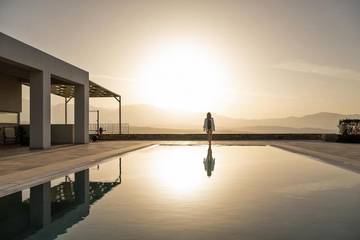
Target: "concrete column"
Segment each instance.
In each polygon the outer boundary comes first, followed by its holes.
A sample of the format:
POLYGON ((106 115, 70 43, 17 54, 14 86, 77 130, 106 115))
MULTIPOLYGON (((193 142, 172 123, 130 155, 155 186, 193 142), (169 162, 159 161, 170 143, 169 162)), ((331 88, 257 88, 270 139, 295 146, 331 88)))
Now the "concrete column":
POLYGON ((40 228, 41 228, 51 223, 51 186, 50 182, 46 182, 46 183, 30 188, 30 223, 33 227, 40 228))
POLYGON ((80 144, 88 143, 89 141, 89 134, 88 130, 89 126, 89 84, 88 82, 84 85, 76 85, 75 88, 75 139, 75 143, 80 144))
POLYGON ((88 205, 89 203, 89 169, 88 169, 75 173, 75 199, 77 203, 88 205))
POLYGON ((37 71, 31 73, 30 80, 30 148, 36 148, 45 149, 51 147, 51 125, 50 121, 51 107, 50 97, 51 91, 51 79, 50 74, 46 72, 37 71))

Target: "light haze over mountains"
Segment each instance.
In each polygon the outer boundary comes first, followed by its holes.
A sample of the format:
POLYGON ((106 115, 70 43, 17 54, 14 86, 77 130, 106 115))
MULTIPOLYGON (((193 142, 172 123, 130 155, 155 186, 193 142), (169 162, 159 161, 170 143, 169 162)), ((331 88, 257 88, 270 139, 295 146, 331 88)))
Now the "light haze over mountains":
MULTIPOLYGON (((235 133, 239 132, 258 133, 334 133, 338 131, 337 126, 339 119, 350 118, 360 118, 360 114, 347 115, 337 113, 322 112, 311 114, 300 117, 294 117, 263 119, 250 119, 232 118, 221 115, 214 114, 216 124, 217 132, 224 132, 235 133)), ((130 124, 130 131, 133 133, 197 133, 202 131, 202 126, 205 113, 165 109, 156 107, 149 105, 140 104, 138 105, 125 105, 122 110, 123 122, 130 124)), ((90 107, 94 110, 100 110, 100 123, 117 123, 118 119, 118 109, 114 108, 96 108, 90 107)), ((52 123, 64 123, 64 104, 52 105, 52 123)), ((28 101, 23 104, 22 122, 27 122, 28 116, 28 101)), ((71 123, 73 119, 73 105, 69 104, 68 118, 71 123)), ((90 113, 90 122, 96 123, 96 113, 90 113)))

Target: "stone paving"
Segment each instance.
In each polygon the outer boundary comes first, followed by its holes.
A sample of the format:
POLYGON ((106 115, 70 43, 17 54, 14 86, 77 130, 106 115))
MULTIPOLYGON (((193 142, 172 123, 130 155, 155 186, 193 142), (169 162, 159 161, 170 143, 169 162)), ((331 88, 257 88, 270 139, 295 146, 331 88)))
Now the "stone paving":
POLYGON ((114 141, 110 142, 99 142, 82 145, 73 145, 53 148, 48 150, 38 151, 27 151, 22 150, 17 153, 12 151, 13 155, 9 156, 4 154, 0 159, 0 197, 20 190, 40 184, 55 178, 86 169, 105 159, 118 155, 149 146, 153 145, 153 142, 135 142, 114 141))

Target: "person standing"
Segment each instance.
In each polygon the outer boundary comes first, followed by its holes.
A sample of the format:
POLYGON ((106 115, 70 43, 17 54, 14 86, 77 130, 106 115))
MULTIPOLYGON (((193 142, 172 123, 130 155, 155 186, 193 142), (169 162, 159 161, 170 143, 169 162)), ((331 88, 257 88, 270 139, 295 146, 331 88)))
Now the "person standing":
POLYGON ((212 134, 215 130, 215 126, 214 119, 212 117, 210 112, 208 112, 206 117, 204 121, 203 129, 207 134, 208 135, 209 147, 211 147, 212 135, 212 134))

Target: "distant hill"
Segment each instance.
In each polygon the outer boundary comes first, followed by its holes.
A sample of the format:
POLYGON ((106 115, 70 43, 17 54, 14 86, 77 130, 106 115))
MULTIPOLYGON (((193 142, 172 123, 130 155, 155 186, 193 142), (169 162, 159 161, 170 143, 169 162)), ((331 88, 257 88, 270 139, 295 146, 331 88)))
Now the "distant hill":
MULTIPOLYGON (((248 127, 240 128, 238 130, 230 129, 222 129, 215 131, 218 133, 333 133, 333 131, 328 129, 306 128, 293 128, 274 126, 256 126, 252 127, 248 127)), ((132 126, 130 129, 130 133, 134 134, 135 133, 144 133, 148 134, 157 133, 195 133, 202 133, 202 128, 192 129, 184 129, 166 128, 162 128, 142 127, 132 126)))
MULTIPOLYGON (((218 132, 233 132, 256 133, 333 133, 337 132, 337 126, 339 119, 350 118, 360 118, 360 114, 345 115, 336 113, 322 112, 299 117, 274 118, 266 119, 237 119, 215 114, 214 115, 218 132)), ((132 132, 154 133, 157 132, 162 133, 201 132, 204 117, 204 113, 164 109, 144 104, 140 105, 125 105, 122 110, 123 122, 129 123, 132 132)), ((100 112, 100 122, 105 123, 116 123, 118 120, 118 113, 117 109, 105 108, 97 108, 100 112)), ((52 114, 51 118, 53 123, 64 123, 64 104, 59 104, 52 107, 52 114)), ((24 122, 28 119, 29 113, 28 102, 23 103, 23 111, 22 118, 24 122)), ((69 112, 68 119, 72 123, 73 115, 73 105, 69 104, 69 112)), ((90 121, 94 123, 96 114, 90 114, 90 121)))

